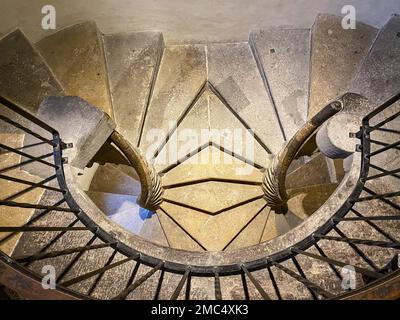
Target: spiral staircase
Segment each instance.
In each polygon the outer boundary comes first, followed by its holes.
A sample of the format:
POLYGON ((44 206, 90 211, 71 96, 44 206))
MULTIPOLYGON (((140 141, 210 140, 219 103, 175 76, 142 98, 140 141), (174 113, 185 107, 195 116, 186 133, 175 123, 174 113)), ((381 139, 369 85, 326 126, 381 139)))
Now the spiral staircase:
POLYGON ((94 22, 84 22, 58 31, 33 45, 19 28, 0 39, 0 282, 6 295, 16 299, 191 299, 395 299, 400 297, 399 249, 400 207, 400 130, 400 17, 393 14, 381 30, 358 22, 355 30, 343 30, 340 16, 319 15, 311 29, 275 28, 251 32, 248 42, 165 45, 159 32, 138 32, 102 35, 94 22), (47 290, 42 287, 43 269, 51 265, 56 271, 56 288, 47 290), (343 286, 349 266, 354 272, 354 286, 343 286), (243 141, 240 149, 228 142, 243 141), (181 139, 188 136, 206 139, 181 139))

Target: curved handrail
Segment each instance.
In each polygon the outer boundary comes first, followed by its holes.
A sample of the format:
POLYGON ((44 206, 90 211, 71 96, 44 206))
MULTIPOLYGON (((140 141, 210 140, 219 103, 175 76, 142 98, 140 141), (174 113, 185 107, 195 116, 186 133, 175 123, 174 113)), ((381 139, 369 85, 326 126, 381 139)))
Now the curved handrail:
POLYGON ((304 124, 278 154, 274 158, 272 165, 268 168, 264 174, 262 187, 264 192, 264 197, 271 208, 277 213, 286 213, 288 209, 287 204, 287 196, 285 184, 287 172, 292 162, 305 142, 315 133, 320 126, 343 109, 343 97, 332 102, 325 107, 318 113, 304 124))
POLYGON ((158 208, 162 201, 163 190, 161 186, 160 178, 153 168, 148 163, 137 148, 131 145, 121 134, 114 130, 110 138, 113 143, 120 149, 125 156, 132 167, 134 168, 138 175, 141 186, 141 192, 137 202, 140 206, 154 212, 158 208))

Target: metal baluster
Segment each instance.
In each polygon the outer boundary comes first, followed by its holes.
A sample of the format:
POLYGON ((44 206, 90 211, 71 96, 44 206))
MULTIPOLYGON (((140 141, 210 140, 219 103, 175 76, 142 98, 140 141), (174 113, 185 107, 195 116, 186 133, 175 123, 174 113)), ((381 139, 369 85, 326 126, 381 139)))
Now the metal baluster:
POLYGON ((171 300, 177 300, 184 285, 187 280, 190 273, 190 267, 188 267, 188 268, 185 272, 180 281, 177 287, 174 291, 170 299, 171 300))
POLYGON ((246 267, 242 265, 241 267, 242 269, 253 284, 264 300, 271 300, 271 298, 269 296, 262 287, 258 280, 254 278, 254 276, 250 273, 246 267))

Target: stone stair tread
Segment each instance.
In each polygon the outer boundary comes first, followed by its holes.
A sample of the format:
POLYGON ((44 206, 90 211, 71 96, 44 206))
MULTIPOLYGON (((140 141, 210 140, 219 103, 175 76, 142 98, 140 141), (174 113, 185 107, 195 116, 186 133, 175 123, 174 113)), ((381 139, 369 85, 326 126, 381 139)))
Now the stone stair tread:
MULTIPOLYGON (((0 52, 2 53, 0 59, 0 94, 6 98, 14 102, 28 111, 35 114, 40 104, 44 98, 54 95, 63 95, 63 89, 61 85, 54 76, 43 58, 19 28, 0 39, 0 52)), ((6 116, 23 125, 28 124, 27 120, 6 108, 2 106, 0 109, 0 114, 6 116)), ((19 132, 16 128, 0 121, 0 132, 19 132)))
MULTIPOLYGON (((32 254, 38 251, 50 242, 58 233, 46 232, 36 233, 25 232, 21 234, 21 239, 15 249, 13 254, 17 256, 32 254)), ((40 219, 32 223, 32 226, 66 226, 76 219, 72 213, 53 211, 40 219)), ((62 195, 58 192, 47 190, 45 192, 41 192, 41 194, 34 203, 38 203, 42 205, 52 206, 62 199, 62 195)), ((83 232, 69 232, 62 240, 64 245, 71 243, 71 240, 75 237, 81 238, 83 232), (68 239, 70 235, 72 238, 68 239)), ((31 217, 36 216, 44 210, 24 209, 29 211, 29 217, 23 220, 22 224, 27 222, 31 217)), ((58 205, 62 208, 66 208, 67 204, 65 203, 58 205)), ((77 223, 76 226, 82 226, 82 223, 77 223)), ((23 210, 18 208, 14 209, 23 210)), ((30 195, 31 193, 25 195, 30 195)), ((15 225, 14 221, 13 225, 15 225)))
POLYGON ((130 195, 134 196, 138 196, 141 191, 140 186, 140 182, 133 179, 115 166, 110 164, 109 164, 99 166, 94 175, 89 188, 90 191, 94 191, 108 193, 130 195))
MULTIPOLYGON (((0 206, 0 226, 20 226, 25 224, 32 217, 35 212, 35 209, 28 209, 24 208, 0 206)), ((5 199, 10 196, 15 195, 30 186, 0 179, 0 199, 5 199)), ((23 203, 27 203, 38 204, 40 201, 44 193, 44 189, 36 188, 36 189, 12 199, 12 201, 23 203)), ((17 235, 12 237, 0 245, 0 250, 9 255, 11 255, 15 249, 22 234, 17 235)), ((25 180, 35 182, 42 180, 21 170, 14 170, 6 173, 7 176, 25 180)), ((9 233, 0 233, 0 239, 2 239, 9 235, 9 233)))
POLYGON ((263 193, 262 188, 258 186, 233 183, 228 183, 216 181, 208 181, 186 186, 173 188, 164 190, 163 199, 173 201, 195 208, 206 211, 212 214, 224 209, 254 198, 262 197, 263 193))
MULTIPOLYGON (((161 208, 172 216, 174 220, 205 248, 210 251, 219 251, 224 249, 237 234, 241 232, 244 227, 265 207, 265 202, 262 198, 218 214, 213 216, 166 202, 161 203, 161 208), (234 215, 235 219, 231 219, 234 215)), ((170 246, 176 248, 178 244, 174 241, 169 240, 170 246)), ((169 232, 165 229, 168 238, 169 232)))
POLYGON ((276 221, 275 223, 276 217, 276 216, 275 212, 271 211, 268 217, 267 222, 264 227, 264 228, 260 241, 260 243, 267 241, 276 237, 279 235, 278 231, 276 227, 276 221))
POLYGON ((351 90, 351 85, 352 81, 362 64, 376 36, 378 30, 371 26, 357 22, 355 31, 351 29, 347 30, 342 28, 342 17, 333 15, 328 15, 324 14, 318 16, 315 21, 312 32, 311 74, 310 99, 308 117, 309 119, 317 113, 332 100, 351 90))
POLYGON ((303 219, 303 220, 307 218, 323 205, 330 196, 338 186, 338 183, 326 183, 324 184, 307 186, 299 188, 287 190, 288 196, 289 198, 288 203, 289 209, 296 215, 303 219))
POLYGON ((266 228, 269 223, 268 219, 270 215, 272 215, 269 207, 267 207, 259 213, 244 229, 226 248, 226 251, 238 249, 247 247, 258 244, 260 243, 263 236, 266 228))
POLYGON ((147 149, 153 142, 154 136, 151 135, 154 129, 161 129, 163 137, 169 132, 169 121, 177 121, 182 114, 191 104, 206 81, 206 54, 204 45, 175 45, 167 46, 164 50, 163 55, 145 121, 142 135, 140 138, 140 146, 143 153, 147 154, 147 149))
POLYGON ((184 162, 166 173, 162 177, 162 184, 165 188, 178 184, 187 183, 195 181, 218 179, 231 179, 237 181, 257 183, 262 183, 263 173, 249 164, 237 159, 232 159, 231 163, 226 163, 226 154, 214 147, 210 147, 205 149, 204 149, 198 153, 198 160, 203 162, 199 164, 196 163, 184 162))
POLYGON ((194 105, 186 114, 157 156, 154 164, 158 171, 162 170, 184 158, 189 154, 196 150, 200 149, 205 143, 210 142, 227 150, 227 152, 233 152, 240 157, 247 160, 248 163, 254 163, 260 166, 268 167, 270 163, 270 154, 256 141, 251 133, 207 86, 207 87, 194 105), (236 146, 232 145, 235 138, 238 144, 236 146), (240 149, 239 140, 240 138, 243 146, 240 149), (174 152, 176 147, 177 152, 174 152))
POLYGON ((275 223, 276 229, 278 233, 280 235, 285 233, 292 229, 304 221, 297 215, 290 211, 290 208, 289 211, 285 214, 276 214, 275 217, 275 223))
POLYGON ((158 209, 157 212, 160 222, 165 233, 167 239, 170 246, 176 249, 186 250, 193 251, 204 251, 205 249, 203 248, 182 229, 171 217, 171 216, 161 209, 158 209))
POLYGON ((66 94, 73 96, 78 96, 93 104, 112 117, 113 115, 108 86, 107 73, 104 56, 102 41, 99 30, 94 22, 88 21, 65 28, 39 41, 36 45, 41 54, 65 89, 66 94))
POLYGON ((208 68, 208 79, 239 117, 240 116, 268 148, 273 153, 277 153, 281 148, 284 141, 282 133, 270 98, 264 86, 256 63, 249 44, 245 43, 217 44, 207 45, 208 68))
MULTIPOLYGON (((162 149, 158 148, 157 150, 160 150, 159 154, 155 157, 154 165, 158 171, 160 171, 171 165, 176 163, 190 153, 199 148, 203 144, 208 142, 209 128, 208 96, 207 89, 199 98, 197 102, 193 106, 187 113, 180 123, 177 123, 178 126, 170 136, 162 149), (206 136, 203 139, 202 135, 206 136)), ((165 133, 165 138, 168 136, 165 133)))
POLYGON ((139 177, 136 171, 132 166, 124 164, 115 164, 109 163, 109 165, 111 165, 115 167, 115 168, 119 170, 133 179, 138 181, 139 179, 139 177))
MULTIPOLYGON (((143 283, 136 289, 131 292, 126 298, 126 300, 152 300, 155 295, 161 274, 161 270, 158 270, 147 280, 143 283)), ((134 281, 139 279, 147 273, 152 270, 152 268, 143 264, 141 264, 134 279, 134 281)))
MULTIPOLYGON (((0 143, 15 149, 22 148, 23 146, 24 135, 16 133, 0 133, 0 143)), ((8 152, 7 150, 2 150, 0 147, 0 170, 7 168, 14 165, 19 164, 21 160, 21 156, 17 154, 12 152, 8 152)))
POLYGON ((388 99, 397 94, 400 81, 400 48, 399 39, 400 15, 393 15, 379 32, 373 45, 367 56, 364 60, 357 75, 354 80, 351 88, 353 92, 358 93, 369 99, 372 108, 375 108, 388 99))
POLYGON ((265 73, 265 85, 269 88, 286 136, 288 141, 307 120, 309 86, 310 56, 310 29, 277 28, 273 28, 252 32, 250 36, 250 40, 255 56, 259 61, 261 73, 265 73))
MULTIPOLYGON (((101 300, 111 299, 117 296, 125 287, 131 275, 132 271, 136 265, 136 261, 129 261, 105 272, 98 284, 93 292, 92 296, 97 299, 103 299, 101 300)), ((126 259, 126 256, 119 253, 117 253, 114 258, 112 263, 118 262, 122 260, 126 259)))
POLYGON ((319 154, 311 158, 311 160, 302 165, 298 168, 287 175, 286 180, 286 190, 322 184, 334 182, 335 178, 330 173, 334 167, 329 163, 333 161, 327 158, 323 154, 319 154))
MULTIPOLYGON (((399 32, 400 28, 400 15, 393 15, 380 31, 368 55, 364 61, 357 76, 354 80, 352 86, 352 91, 360 94, 368 99, 368 107, 364 110, 357 111, 364 115, 399 93, 400 75, 400 46, 399 42, 400 36, 399 32)), ((400 156, 400 152, 394 148, 389 151, 379 155, 374 160, 376 164, 387 165, 396 160, 400 156)), ((380 122, 383 118, 387 118, 396 112, 400 112, 400 104, 398 101, 395 105, 385 110, 379 115, 370 121, 370 125, 372 126, 380 122)), ((384 126, 388 129, 398 130, 400 123, 399 117, 384 126)), ((372 139, 388 141, 387 135, 375 132, 372 139)))
POLYGON ((148 103, 149 95, 152 89, 153 80, 158 70, 157 70, 163 49, 163 38, 161 33, 157 32, 136 32, 132 33, 123 33, 103 35, 109 83, 110 83, 110 91, 117 129, 132 145, 137 145, 138 139, 140 132, 142 119, 145 114, 148 103))
MULTIPOLYGON (((237 145, 235 146, 230 146, 229 134, 227 139, 228 143, 221 146, 231 151, 236 153, 249 161, 266 168, 270 166, 271 162, 271 154, 257 141, 252 132, 248 131, 242 123, 237 118, 232 111, 229 110, 215 94, 210 94, 208 101, 209 101, 210 128, 211 130, 216 129, 223 135, 227 128, 233 136, 232 141, 236 141, 237 145), (240 142, 235 136, 235 131, 239 133, 238 138, 241 139, 243 146, 240 146, 240 142)), ((225 140, 218 135, 214 136, 213 131, 211 131, 212 141, 219 145, 225 140)), ((256 129, 255 126, 250 129, 256 129)), ((257 130, 254 133, 259 134, 257 130)))

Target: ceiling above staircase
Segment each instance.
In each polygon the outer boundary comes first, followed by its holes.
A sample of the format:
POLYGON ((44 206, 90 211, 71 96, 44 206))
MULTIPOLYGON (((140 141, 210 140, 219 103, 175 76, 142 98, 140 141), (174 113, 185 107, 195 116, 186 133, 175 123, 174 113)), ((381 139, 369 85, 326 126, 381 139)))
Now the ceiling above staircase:
MULTIPOLYGON (((99 1, 95 0, 71 0, 69 1, 50 1, 57 8, 58 28, 62 28, 81 21, 92 20, 97 22, 102 32, 107 34, 124 32, 129 31, 158 30, 163 32, 167 43, 232 42, 246 41, 250 30, 289 25, 298 28, 310 28, 316 16, 320 13, 326 13, 340 15, 343 6, 349 4, 348 1, 336 0, 302 0, 294 2, 293 0, 253 0, 249 1, 235 0, 216 1, 212 0, 197 1, 177 0, 170 1, 160 0, 150 1, 146 0, 122 1, 108 0, 99 1)), ((14 27, 19 27, 26 31, 29 38, 36 42, 50 33, 40 27, 40 13, 44 1, 33 0, 31 1, 19 0, 3 1, 0 16, 0 35, 7 33, 14 27)), ((357 8, 357 19, 373 26, 380 27, 390 14, 400 12, 400 3, 396 0, 385 0, 383 5, 381 0, 352 0, 351 4, 357 8)))

